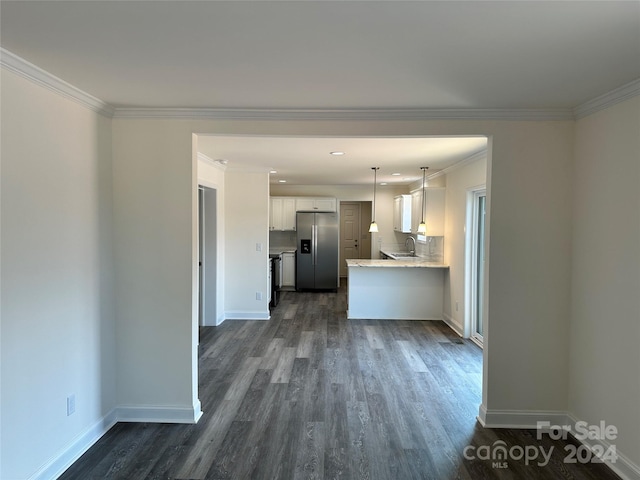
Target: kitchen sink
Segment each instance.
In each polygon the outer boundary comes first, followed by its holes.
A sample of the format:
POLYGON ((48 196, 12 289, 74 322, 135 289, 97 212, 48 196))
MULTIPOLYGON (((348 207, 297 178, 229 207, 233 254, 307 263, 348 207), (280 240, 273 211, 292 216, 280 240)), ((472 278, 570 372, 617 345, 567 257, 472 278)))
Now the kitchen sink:
POLYGON ((414 253, 406 252, 390 252, 386 254, 389 256, 388 257, 395 260, 395 259, 406 258, 414 258, 418 256, 414 253))

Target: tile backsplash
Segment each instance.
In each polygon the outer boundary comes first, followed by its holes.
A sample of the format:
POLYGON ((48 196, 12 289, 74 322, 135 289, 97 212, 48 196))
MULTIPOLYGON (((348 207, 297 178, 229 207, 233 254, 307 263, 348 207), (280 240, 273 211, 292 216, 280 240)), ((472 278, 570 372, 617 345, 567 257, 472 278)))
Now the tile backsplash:
MULTIPOLYGON (((427 237, 426 243, 416 243, 416 254, 419 256, 424 257, 429 261, 440 263, 444 261, 444 236, 434 236, 432 237, 427 237)), ((380 249, 392 252, 405 251, 406 249, 404 242, 400 243, 382 243, 380 249)))
POLYGON ((296 231, 269 231, 269 242, 270 248, 279 247, 286 247, 288 248, 295 247, 296 243, 296 231))
POLYGON ((418 243, 416 245, 416 253, 420 256, 426 257, 429 261, 441 263, 444 261, 444 236, 438 236, 436 237, 427 237, 426 244, 418 243))

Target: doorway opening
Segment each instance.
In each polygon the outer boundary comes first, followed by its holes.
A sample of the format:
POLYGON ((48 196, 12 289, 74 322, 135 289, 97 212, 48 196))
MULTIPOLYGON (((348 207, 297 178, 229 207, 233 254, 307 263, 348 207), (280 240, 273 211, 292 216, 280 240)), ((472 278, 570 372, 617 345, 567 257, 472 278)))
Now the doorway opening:
POLYGON ((198 317, 199 326, 216 325, 217 311, 216 297, 217 291, 217 220, 216 216, 217 200, 217 190, 199 185, 198 190, 198 258, 199 272, 198 276, 199 282, 198 296, 199 300, 198 317))
POLYGON ((467 227, 466 242, 467 246, 466 267, 467 280, 466 285, 466 307, 467 317, 466 323, 470 338, 481 347, 483 347, 485 326, 484 311, 485 269, 486 191, 486 187, 482 186, 468 192, 467 213, 467 227))
MULTIPOLYGON (((491 162, 492 140, 485 135, 394 136, 378 136, 369 134, 353 137, 314 135, 309 133, 305 135, 235 134, 210 132, 198 135, 194 150, 197 154, 199 167, 197 182, 201 184, 205 178, 221 192, 218 198, 219 220, 223 220, 240 205, 246 205, 258 225, 266 220, 268 231, 268 215, 257 217, 269 195, 288 196, 331 196, 348 199, 344 203, 360 203, 361 230, 358 245, 359 258, 377 258, 383 234, 386 241, 395 240, 396 235, 392 228, 393 208, 382 208, 379 214, 386 225, 374 245, 368 232, 371 217, 366 218, 364 209, 371 210, 371 201, 357 201, 370 199, 368 177, 366 187, 359 184, 348 185, 344 181, 345 176, 357 177, 356 173, 347 171, 347 167, 356 168, 358 173, 370 171, 370 165, 376 164, 370 155, 383 150, 379 144, 391 140, 401 142, 404 147, 419 139, 421 144, 412 146, 412 156, 419 146, 433 139, 453 139, 473 145, 485 145, 482 150, 470 150, 458 157, 454 164, 443 166, 428 179, 427 187, 445 188, 445 212, 454 212, 445 224, 448 239, 442 234, 443 249, 453 267, 449 269, 445 279, 445 290, 447 309, 442 315, 452 323, 451 328, 466 338, 471 338, 470 314, 472 302, 466 297, 472 293, 465 283, 471 278, 466 266, 469 257, 466 253, 469 243, 466 236, 471 230, 466 223, 466 194, 477 185, 482 185, 489 193, 491 181, 491 162), (336 149, 335 143, 356 142, 374 146, 363 164, 358 167, 355 156, 348 162, 341 161, 335 170, 340 172, 342 183, 334 185, 327 180, 327 184, 298 184, 284 178, 285 168, 298 169, 313 179, 323 179, 332 157, 323 157, 323 162, 299 161, 309 156, 310 146, 330 140, 332 144, 321 150, 325 153, 336 149), (266 198, 247 195, 231 205, 225 192, 229 184, 223 173, 227 168, 225 158, 235 159, 229 167, 234 184, 240 185, 245 170, 249 176, 259 172, 265 174, 269 187, 266 198), (285 146, 298 146, 303 153, 296 155, 296 150, 285 146), (281 153, 286 151, 293 159, 287 160, 281 153), (365 247, 364 235, 371 244, 365 247)), ((232 271, 245 262, 246 254, 225 248, 241 233, 225 230, 226 221, 222 221, 219 227, 218 261, 220 266, 217 282, 222 294, 218 296, 219 324, 225 320, 229 285, 225 280, 225 271, 232 271)), ((489 339, 488 299, 484 299, 481 322, 484 341, 482 388, 483 394, 482 406, 486 404, 489 339)), ((490 215, 491 201, 487 196, 486 251, 490 240, 490 215)), ((489 265, 487 262, 482 285, 484 292, 489 290, 489 265)), ((267 279, 268 263, 260 266, 256 263, 254 270, 263 269, 267 279)), ((418 172, 424 163, 420 161, 409 170, 418 172)), ((393 173, 399 164, 394 161, 388 171, 393 173)), ((436 160, 431 160, 429 167, 436 171, 436 160)), ((257 238, 255 243, 257 251, 263 243, 257 238)), ((347 264, 341 253, 340 266, 347 264)), ((259 284, 251 292, 260 290, 259 284)), ((363 150, 350 148, 354 152, 363 150)), ((413 188, 409 183, 406 190, 413 188)))

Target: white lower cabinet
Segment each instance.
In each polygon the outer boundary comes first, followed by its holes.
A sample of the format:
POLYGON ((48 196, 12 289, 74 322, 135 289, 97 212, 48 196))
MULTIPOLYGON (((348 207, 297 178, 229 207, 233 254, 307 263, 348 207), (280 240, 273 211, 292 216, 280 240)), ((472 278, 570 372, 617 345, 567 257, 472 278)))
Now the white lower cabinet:
POLYGON ((282 254, 282 287, 291 287, 295 288, 295 253, 286 252, 282 254))

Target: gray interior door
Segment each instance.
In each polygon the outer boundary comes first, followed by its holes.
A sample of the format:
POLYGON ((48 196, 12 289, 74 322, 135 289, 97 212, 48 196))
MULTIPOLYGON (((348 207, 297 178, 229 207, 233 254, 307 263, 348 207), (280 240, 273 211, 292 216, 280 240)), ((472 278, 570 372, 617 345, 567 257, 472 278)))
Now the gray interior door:
POLYGON ((340 255, 339 272, 341 277, 346 277, 348 273, 346 262, 347 259, 356 259, 361 258, 361 253, 359 247, 359 243, 361 236, 361 204, 358 202, 340 202, 340 241, 339 241, 340 255))

